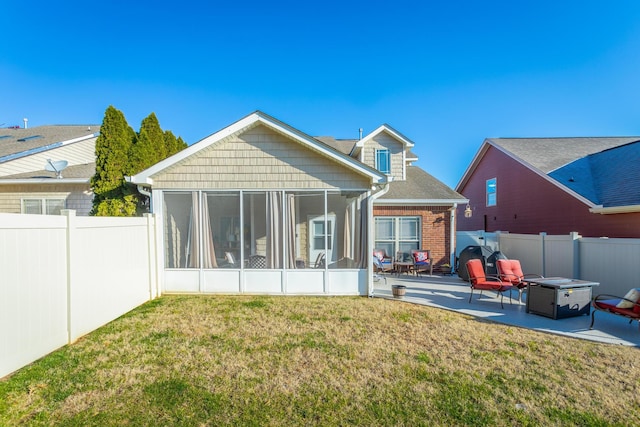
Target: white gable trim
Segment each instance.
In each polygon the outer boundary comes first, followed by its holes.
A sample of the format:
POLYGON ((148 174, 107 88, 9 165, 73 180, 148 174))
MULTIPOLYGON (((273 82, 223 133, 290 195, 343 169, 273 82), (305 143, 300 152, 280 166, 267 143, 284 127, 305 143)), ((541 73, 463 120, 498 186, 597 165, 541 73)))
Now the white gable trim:
POLYGON ((618 214, 633 213, 640 212, 640 205, 628 205, 624 206, 604 207, 601 205, 596 205, 588 210, 592 213, 607 215, 605 214, 618 214))
POLYGON ((342 154, 321 143, 317 140, 261 112, 257 111, 221 130, 201 140, 170 157, 131 177, 127 177, 127 181, 137 184, 153 185, 152 176, 225 138, 246 128, 261 124, 296 141, 321 154, 361 174, 369 177, 373 183, 386 183, 386 176, 348 156, 342 154))
POLYGON ((385 131, 391 135, 405 146, 410 148, 414 146, 413 142, 391 127, 389 125, 383 124, 363 138, 357 142, 354 148, 362 148, 367 142, 372 140, 376 136, 385 131))

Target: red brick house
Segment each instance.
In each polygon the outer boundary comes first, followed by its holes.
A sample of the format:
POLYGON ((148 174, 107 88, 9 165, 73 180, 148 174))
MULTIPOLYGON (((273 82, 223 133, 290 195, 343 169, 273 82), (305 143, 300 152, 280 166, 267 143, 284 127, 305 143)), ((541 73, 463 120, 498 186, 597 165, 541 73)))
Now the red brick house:
POLYGON ((374 239, 374 247, 384 249, 390 256, 394 256, 399 252, 409 253, 412 249, 429 249, 435 266, 447 263, 453 265, 455 254, 456 210, 466 207, 467 199, 419 167, 411 164, 419 159, 411 150, 415 143, 385 123, 360 140, 350 139, 337 140, 331 137, 317 137, 322 141, 340 151, 386 174, 389 179, 388 190, 373 201, 374 239))
POLYGON ((468 198, 472 217, 465 217, 463 209, 458 211, 458 231, 484 230, 489 232, 498 231, 527 234, 567 234, 574 231, 586 237, 615 237, 640 238, 640 137, 611 137, 601 138, 486 138, 455 190, 468 198))

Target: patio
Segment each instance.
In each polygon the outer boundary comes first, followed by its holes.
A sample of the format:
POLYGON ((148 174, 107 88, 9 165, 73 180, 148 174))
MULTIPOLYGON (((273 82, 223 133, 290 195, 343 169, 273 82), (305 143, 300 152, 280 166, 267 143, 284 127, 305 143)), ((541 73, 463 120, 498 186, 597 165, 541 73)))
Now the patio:
MULTIPOLYGON (((393 299, 391 285, 406 285, 406 295, 400 301, 408 303, 421 304, 453 311, 510 325, 576 338, 605 343, 640 347, 640 331, 636 322, 629 324, 628 320, 606 313, 596 313, 594 328, 590 331, 591 316, 586 315, 555 320, 526 312, 526 291, 523 295, 523 303, 518 302, 518 292, 512 292, 513 304, 509 304, 508 295, 505 295, 504 310, 500 306, 500 298, 496 298, 494 293, 485 291, 479 299, 479 292, 474 292, 473 301, 469 303, 470 285, 456 275, 450 276, 421 276, 385 274, 386 281, 382 278, 374 283, 374 297, 393 299)), ((594 296, 599 293, 597 288, 593 288, 594 296)))

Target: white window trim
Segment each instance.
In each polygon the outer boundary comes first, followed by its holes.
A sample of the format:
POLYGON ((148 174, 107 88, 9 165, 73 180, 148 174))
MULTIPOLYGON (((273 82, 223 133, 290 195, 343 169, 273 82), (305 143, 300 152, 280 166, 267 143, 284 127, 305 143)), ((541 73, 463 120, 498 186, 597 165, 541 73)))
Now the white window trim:
MULTIPOLYGON (((408 218, 417 220, 417 240, 414 241, 418 243, 417 244, 419 250, 422 246, 422 216, 374 216, 374 227, 375 229, 375 224, 378 219, 393 219, 394 223, 394 235, 393 240, 379 239, 378 236, 374 235, 374 247, 378 242, 383 243, 393 243, 394 249, 394 253, 399 251, 400 242, 412 242, 415 240, 400 239, 400 219, 404 219, 408 218)), ((387 255, 395 257, 396 253, 391 254, 387 254, 387 255)))
POLYGON ((497 206, 497 179, 496 177, 486 180, 485 188, 486 194, 486 206, 488 207, 497 206), (490 182, 493 181, 493 185, 494 189, 493 192, 489 192, 490 182), (493 194, 493 203, 490 203, 490 194, 493 194))
POLYGON ((376 149, 375 152, 375 168, 379 171, 386 174, 390 174, 391 172, 391 157, 390 150, 385 148, 381 148, 383 149, 376 149), (379 154, 383 152, 387 153, 386 154, 387 164, 388 170, 383 170, 380 168, 379 155, 379 154))
POLYGON ((41 210, 39 214, 46 215, 47 213, 47 201, 58 201, 62 202, 62 209, 66 209, 66 199, 63 197, 22 197, 21 200, 21 213, 25 215, 25 201, 40 201, 40 210, 41 210))

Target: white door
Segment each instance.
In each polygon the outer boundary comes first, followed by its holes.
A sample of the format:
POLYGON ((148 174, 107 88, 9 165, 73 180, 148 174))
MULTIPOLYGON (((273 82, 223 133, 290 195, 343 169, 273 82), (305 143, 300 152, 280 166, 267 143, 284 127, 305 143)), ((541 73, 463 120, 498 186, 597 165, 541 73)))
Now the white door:
POLYGON ((335 228, 336 219, 335 215, 329 215, 327 218, 326 229, 324 216, 308 216, 309 244, 309 265, 313 267, 319 254, 325 253, 327 262, 333 260, 332 254, 336 243, 335 228), (327 246, 325 249, 325 237, 326 236, 327 246))

